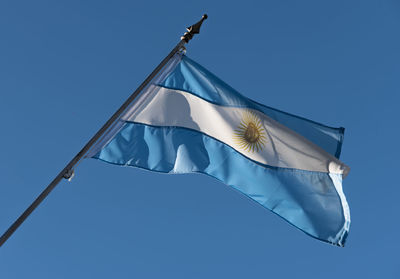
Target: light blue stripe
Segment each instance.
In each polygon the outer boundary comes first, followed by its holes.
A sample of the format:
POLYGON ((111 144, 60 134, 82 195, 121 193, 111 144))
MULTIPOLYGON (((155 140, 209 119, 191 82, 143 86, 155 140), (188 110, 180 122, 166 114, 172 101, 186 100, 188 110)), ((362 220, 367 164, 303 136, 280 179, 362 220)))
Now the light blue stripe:
POLYGON ((297 116, 263 105, 249 99, 241 94, 203 67, 186 56, 183 56, 181 61, 174 70, 160 85, 168 88, 186 91, 215 104, 226 106, 244 107, 258 110, 303 136, 338 158, 339 158, 343 140, 344 128, 334 128, 297 116))
POLYGON ((167 173, 203 173, 211 176, 234 188, 280 216, 309 235, 324 241, 343 246, 347 233, 346 221, 344 217, 340 198, 329 175, 325 173, 263 166, 248 159, 230 147, 213 138, 196 131, 184 128, 170 127, 156 127, 135 123, 126 123, 122 130, 115 136, 113 140, 93 157, 113 164, 131 166, 167 173))

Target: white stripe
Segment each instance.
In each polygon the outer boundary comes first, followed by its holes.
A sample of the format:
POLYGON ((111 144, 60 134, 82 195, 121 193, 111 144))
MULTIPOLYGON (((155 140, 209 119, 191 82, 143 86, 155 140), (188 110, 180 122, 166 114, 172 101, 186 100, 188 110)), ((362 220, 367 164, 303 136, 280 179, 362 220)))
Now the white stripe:
POLYGON ((215 105, 187 92, 152 86, 151 90, 143 93, 138 101, 122 118, 122 120, 157 126, 172 126, 183 127, 199 131, 223 142, 247 157, 260 163, 272 166, 341 174, 347 175, 349 168, 330 154, 308 140, 260 112, 255 110, 242 108, 215 105), (234 137, 244 116, 250 113, 259 119, 265 138, 265 143, 261 150, 246 150, 234 137))
MULTIPOLYGON (((123 126, 124 122, 119 120, 114 123, 89 150, 84 157, 89 158, 95 156, 99 151, 109 143, 120 130, 123 126)), ((164 69, 156 76, 152 82, 152 84, 157 84, 162 83, 165 79, 175 68, 180 62, 182 58, 182 53, 178 52, 172 57, 164 67, 164 69)), ((151 84, 143 90, 143 95, 149 94, 153 90, 158 90, 158 88, 153 86, 151 84)), ((128 112, 133 109, 130 107, 134 106, 136 107, 142 98, 138 98, 134 102, 130 104, 127 110, 128 112)), ((126 113, 126 112, 121 115, 121 119, 126 113)))

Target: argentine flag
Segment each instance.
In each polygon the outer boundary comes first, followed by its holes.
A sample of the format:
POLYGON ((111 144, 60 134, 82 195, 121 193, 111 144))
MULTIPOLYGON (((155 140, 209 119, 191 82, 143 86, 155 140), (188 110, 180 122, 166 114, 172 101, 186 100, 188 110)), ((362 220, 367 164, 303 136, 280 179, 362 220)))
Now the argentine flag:
POLYGON ((202 173, 211 176, 236 189, 306 233, 313 237, 343 247, 350 225, 350 217, 349 208, 342 189, 342 180, 349 171, 349 167, 340 161, 339 157, 343 140, 344 129, 330 127, 259 104, 245 97, 204 68, 183 54, 178 53, 168 63, 161 72, 153 81, 125 111, 120 118, 96 144, 87 156, 118 165, 136 167, 166 173, 202 173))

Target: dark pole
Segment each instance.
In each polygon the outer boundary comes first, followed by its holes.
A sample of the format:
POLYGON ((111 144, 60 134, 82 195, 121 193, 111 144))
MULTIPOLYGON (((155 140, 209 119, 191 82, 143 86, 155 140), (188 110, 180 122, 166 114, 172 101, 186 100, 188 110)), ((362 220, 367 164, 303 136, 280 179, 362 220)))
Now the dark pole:
POLYGON ((187 32, 183 35, 177 45, 173 49, 161 62, 153 71, 122 105, 101 128, 86 144, 81 150, 65 167, 32 203, 20 216, 7 230, 0 238, 0 248, 34 210, 47 196, 58 184, 63 178, 67 179, 71 176, 74 167, 104 133, 120 116, 123 112, 134 100, 140 93, 160 71, 174 55, 176 53, 187 43, 192 39, 194 35, 199 33, 201 25, 206 18, 207 20, 207 16, 205 13, 199 22, 187 28, 187 32))

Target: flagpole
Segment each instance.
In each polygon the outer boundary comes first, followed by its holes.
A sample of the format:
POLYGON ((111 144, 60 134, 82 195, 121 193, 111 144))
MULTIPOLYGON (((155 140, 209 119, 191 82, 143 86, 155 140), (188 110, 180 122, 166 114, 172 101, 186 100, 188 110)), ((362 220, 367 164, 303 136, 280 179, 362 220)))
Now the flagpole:
POLYGON ((89 150, 96 142, 110 127, 121 115, 125 110, 135 99, 140 93, 160 71, 176 53, 182 49, 186 43, 187 43, 192 39, 194 35, 199 33, 202 23, 208 17, 205 13, 200 21, 195 24, 187 28, 187 32, 183 35, 177 45, 172 50, 160 63, 153 71, 112 116, 75 156, 54 179, 31 204, 6 231, 0 238, 0 248, 7 240, 36 208, 49 194, 58 184, 63 178, 69 179, 73 173, 74 166, 78 163, 89 150))

